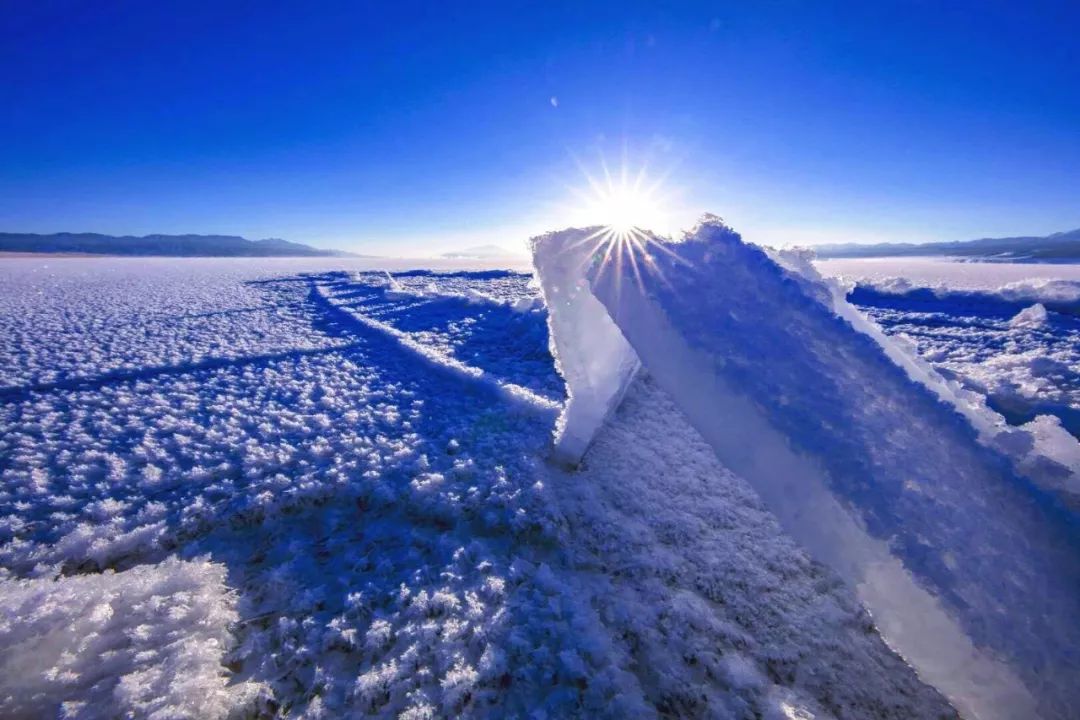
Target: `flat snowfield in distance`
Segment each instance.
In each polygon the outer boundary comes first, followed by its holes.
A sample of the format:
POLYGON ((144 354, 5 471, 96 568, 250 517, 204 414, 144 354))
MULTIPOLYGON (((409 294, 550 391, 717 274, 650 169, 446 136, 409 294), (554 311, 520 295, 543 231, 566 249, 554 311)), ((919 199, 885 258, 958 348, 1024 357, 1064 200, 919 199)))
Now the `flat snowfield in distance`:
MULTIPOLYGON (((952 707, 886 646, 850 590, 786 536, 746 482, 724 467, 666 396, 647 378, 635 382, 574 475, 545 462, 565 388, 550 354, 546 311, 530 274, 453 260, 5 258, 0 261, 0 675, 0 713, 4 717, 160 715, 213 719, 241 709, 270 716, 501 717, 544 709, 550 717, 652 717, 659 713, 777 718, 954 718, 952 707)), ((1074 331, 1050 303, 1048 331, 1036 313, 1010 327, 1007 314, 957 340, 966 349, 1005 332, 1049 357, 1073 352, 1074 331)), ((1069 401, 1078 379, 1063 358, 1031 402, 1069 401)), ((1025 266, 1012 280, 1076 272, 1064 266, 1025 266)), ((964 273, 1001 273, 1003 265, 964 265, 964 273)), ((948 368, 951 355, 929 360, 948 368)))
POLYGON ((915 285, 948 287, 953 289, 992 290, 1016 282, 1046 280, 1062 280, 1080 282, 1080 264, 987 262, 957 261, 941 258, 906 257, 902 258, 877 258, 821 259, 814 262, 822 274, 866 281, 903 278, 915 285))

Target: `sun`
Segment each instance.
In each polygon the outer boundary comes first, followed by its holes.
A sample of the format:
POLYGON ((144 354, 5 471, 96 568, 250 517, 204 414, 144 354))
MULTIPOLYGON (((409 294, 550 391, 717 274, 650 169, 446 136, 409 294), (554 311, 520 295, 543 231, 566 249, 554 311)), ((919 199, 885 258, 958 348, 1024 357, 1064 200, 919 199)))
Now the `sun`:
POLYGON ((638 183, 629 183, 623 180, 592 187, 592 196, 585 211, 595 223, 610 228, 617 233, 624 234, 636 230, 662 230, 666 224, 666 214, 652 191, 638 183))
POLYGON ((602 174, 594 176, 578 163, 587 185, 571 189, 577 201, 566 216, 577 226, 591 230, 563 250, 574 255, 582 271, 593 272, 595 279, 613 282, 617 294, 621 294, 624 281, 630 282, 643 292, 647 278, 668 285, 665 270, 656 260, 662 256, 678 258, 665 244, 671 237, 671 190, 665 183, 666 175, 650 176, 644 165, 634 173, 630 171, 624 158, 623 166, 614 175, 605 163, 601 162, 602 174))
POLYGON ((629 172, 625 164, 617 175, 613 176, 605 165, 600 179, 584 173, 588 184, 587 189, 576 192, 582 204, 580 213, 585 224, 603 226, 621 235, 636 231, 665 232, 669 223, 669 212, 661 191, 662 179, 651 179, 644 168, 634 173, 629 172))

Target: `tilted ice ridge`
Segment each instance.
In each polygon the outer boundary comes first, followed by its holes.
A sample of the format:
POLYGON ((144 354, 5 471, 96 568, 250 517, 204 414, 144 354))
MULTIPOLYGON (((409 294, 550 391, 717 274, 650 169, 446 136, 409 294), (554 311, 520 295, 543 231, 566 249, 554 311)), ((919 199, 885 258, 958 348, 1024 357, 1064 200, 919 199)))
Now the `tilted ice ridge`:
POLYGON ((589 289, 584 272, 595 248, 583 241, 601 230, 594 228, 584 231, 568 231, 545 235, 532 241, 534 263, 547 307, 551 350, 558 369, 566 381, 568 397, 557 421, 555 435, 555 453, 560 460, 572 465, 579 461, 604 421, 617 406, 641 363, 618 328, 589 289))
MULTIPOLYGON (((534 264, 548 308, 552 353, 566 382, 569 399, 562 411, 556 428, 556 455, 570 464, 578 462, 606 416, 615 408, 641 362, 590 289, 584 272, 595 264, 596 241, 605 231, 600 227, 550 233, 532 240, 534 264)), ((1008 453, 1018 470, 1049 491, 1060 493, 1066 501, 1080 508, 1080 445, 1051 415, 1019 428, 1010 427, 1002 416, 987 406, 985 397, 943 376, 898 339, 889 337, 845 298, 852 288, 839 279, 823 277, 812 264, 813 252, 804 249, 778 250, 762 248, 775 262, 804 283, 810 293, 858 330, 874 339, 889 358, 902 368, 911 379, 925 386, 971 421, 983 443, 1008 453)), ((1018 289, 1054 286, 1054 282, 1037 281, 1007 285, 1018 289)), ((1039 312, 1029 308, 1020 321, 1026 323, 1039 312)))
POLYGON ((1075 515, 1015 472, 999 451, 1011 451, 1012 464, 1022 468, 1030 457, 1036 433, 1004 429, 1004 422, 888 339, 845 300, 843 288, 822 281, 803 254, 771 254, 749 245, 716 219, 708 219, 681 243, 665 243, 644 234, 628 240, 591 230, 558 232, 533 240, 534 259, 549 307, 553 348, 571 396, 558 427, 557 443, 563 457, 577 458, 627 386, 636 359, 672 397, 726 465, 750 481, 790 534, 854 585, 887 639, 964 712, 976 717, 1066 717, 1078 699, 1075 616, 1080 610, 1080 542, 1075 515))

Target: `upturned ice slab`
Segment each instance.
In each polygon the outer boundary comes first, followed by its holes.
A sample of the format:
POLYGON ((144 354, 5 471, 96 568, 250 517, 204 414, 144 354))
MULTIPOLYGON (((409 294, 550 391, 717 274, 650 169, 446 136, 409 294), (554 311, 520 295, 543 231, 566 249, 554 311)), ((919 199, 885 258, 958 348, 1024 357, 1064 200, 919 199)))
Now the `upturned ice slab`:
POLYGON ((940 376, 911 364, 879 333, 872 332, 798 257, 785 260, 747 243, 720 221, 709 217, 681 242, 667 242, 643 232, 568 231, 534 240, 534 253, 550 311, 554 347, 571 396, 586 408, 568 405, 556 441, 564 455, 578 455, 619 398, 638 362, 673 399, 723 463, 750 482, 790 534, 855 587, 886 639, 967 715, 981 718, 1068 717, 1080 698, 1080 534, 1075 513, 1018 471, 1013 461, 987 441, 986 419, 949 400, 940 376))

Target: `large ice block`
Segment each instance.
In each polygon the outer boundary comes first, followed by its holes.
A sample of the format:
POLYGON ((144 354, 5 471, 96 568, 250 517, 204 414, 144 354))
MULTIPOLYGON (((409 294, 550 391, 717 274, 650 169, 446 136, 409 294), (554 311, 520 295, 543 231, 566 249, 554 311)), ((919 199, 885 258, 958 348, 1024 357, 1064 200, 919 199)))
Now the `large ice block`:
MULTIPOLYGON (((616 399, 620 370, 603 365, 612 356, 620 368, 631 364, 625 351, 592 356, 594 335, 574 313, 598 300, 643 367, 663 387, 727 466, 750 481, 790 534, 854 586, 888 641, 967 715, 980 718, 1073 717, 1080 702, 1080 538, 1076 515, 1053 495, 1018 473, 1012 461, 981 436, 972 419, 933 387, 940 377, 919 378, 874 334, 854 326, 829 289, 809 274, 788 267, 712 218, 679 242, 665 242, 644 233, 597 234, 593 230, 559 234, 559 246, 587 254, 560 272, 556 285, 574 299, 563 308, 552 308, 552 328, 564 373, 571 360, 605 382, 603 396, 616 399), (580 267, 590 297, 571 271, 580 267)), ((542 238, 535 244, 538 257, 559 249, 542 238)), ((549 257, 537 265, 547 291, 545 268, 558 264, 549 257)), ((574 447, 583 449, 589 432, 581 432, 574 447)), ((588 326, 601 325, 590 308, 588 326)))

